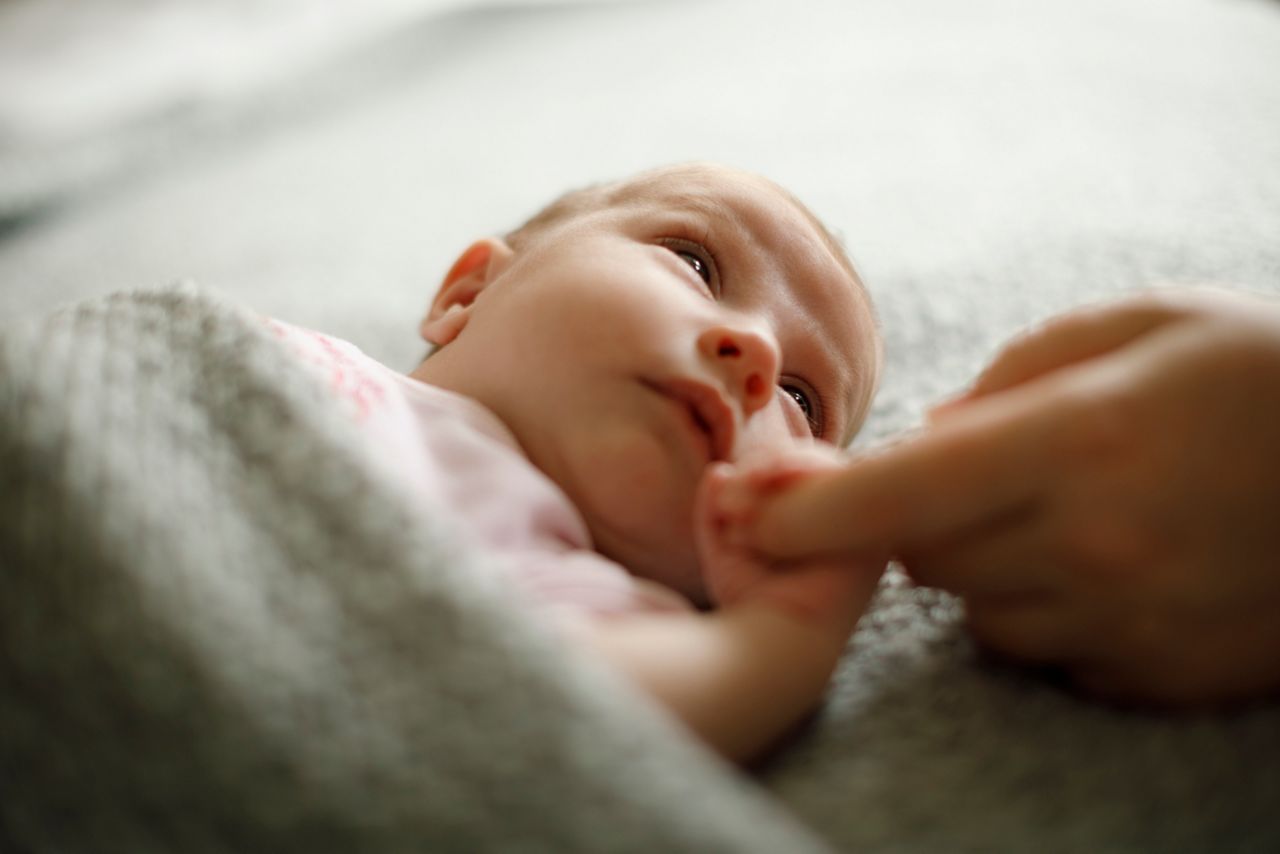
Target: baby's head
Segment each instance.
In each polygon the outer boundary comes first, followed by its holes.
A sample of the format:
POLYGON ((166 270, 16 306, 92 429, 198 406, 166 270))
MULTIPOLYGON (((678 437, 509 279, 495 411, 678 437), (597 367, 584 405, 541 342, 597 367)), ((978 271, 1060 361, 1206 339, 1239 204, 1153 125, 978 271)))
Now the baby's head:
POLYGON ((842 445, 852 438, 867 413, 879 373, 880 346, 869 298, 846 255, 817 219, 787 192, 761 177, 714 165, 692 164, 658 169, 627 180, 569 193, 505 238, 487 238, 469 247, 449 271, 420 329, 438 349, 413 376, 479 400, 509 426, 532 463, 556 482, 584 515, 598 550, 643 577, 658 581, 700 603, 706 601, 692 536, 693 495, 707 464, 816 439, 842 445))

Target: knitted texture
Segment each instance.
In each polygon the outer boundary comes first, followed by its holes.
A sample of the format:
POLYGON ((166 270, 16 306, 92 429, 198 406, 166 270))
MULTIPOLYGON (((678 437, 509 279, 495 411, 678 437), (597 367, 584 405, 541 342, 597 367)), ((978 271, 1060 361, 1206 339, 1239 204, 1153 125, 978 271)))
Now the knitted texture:
POLYGON ((6 332, 0 344, 0 467, 6 484, 0 502, 0 806, 5 851, 375 851, 430 850, 803 851, 818 848, 784 815, 656 715, 629 688, 528 621, 491 581, 482 558, 450 537, 448 513, 410 499, 391 468, 378 464, 332 400, 251 315, 187 287, 96 300, 6 332))

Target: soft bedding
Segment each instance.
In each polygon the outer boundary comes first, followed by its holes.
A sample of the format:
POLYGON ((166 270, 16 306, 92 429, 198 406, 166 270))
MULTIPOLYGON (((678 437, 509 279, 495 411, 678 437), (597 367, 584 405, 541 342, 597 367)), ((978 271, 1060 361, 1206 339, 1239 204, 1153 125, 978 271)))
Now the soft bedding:
POLYGON ((0 467, 7 481, 0 508, 0 763, 5 850, 148 851, 292 850, 817 851, 846 834, 868 849, 967 847, 975 842, 1041 850, 1263 850, 1276 841, 1280 715, 1269 704, 1229 714, 1174 719, 1121 713, 1078 702, 1042 679, 981 663, 958 631, 956 604, 891 574, 818 721, 756 772, 794 815, 707 753, 629 688, 535 622, 501 589, 486 556, 456 536, 448 507, 430 505, 364 444, 341 406, 250 310, 189 285, 93 300, 5 329, 0 338, 0 467))
POLYGON ((483 585, 485 558, 455 540, 444 508, 413 506, 303 375, 295 376, 248 308, 345 338, 402 370, 423 352, 413 327, 449 260, 474 238, 509 227, 562 190, 665 162, 704 157, 763 172, 797 192, 847 244, 877 304, 887 343, 884 381, 859 448, 916 426, 925 407, 970 379, 1003 339, 1060 309, 1158 283, 1214 283, 1280 296, 1280 10, 1275 0, 832 1, 809 3, 458 4, 348 53, 340 64, 207 112, 161 109, 127 133, 56 150, 0 147, 0 209, 0 850, 395 850, 1078 851, 1248 852, 1280 849, 1280 707, 1275 702, 1190 716, 1140 715, 1077 699, 1045 676, 984 660, 964 635, 960 605, 891 571, 810 726, 746 779, 707 756, 621 684, 483 585), (193 276, 203 287, 105 297, 193 276))
POLYGON ((188 287, 99 299, 0 336, 0 468, 6 475, 0 510, 0 757, 4 851, 369 851, 452 850, 817 851, 819 846, 780 810, 727 775, 628 690, 531 625, 486 571, 483 557, 456 541, 447 509, 424 506, 360 441, 338 404, 252 313, 188 287))

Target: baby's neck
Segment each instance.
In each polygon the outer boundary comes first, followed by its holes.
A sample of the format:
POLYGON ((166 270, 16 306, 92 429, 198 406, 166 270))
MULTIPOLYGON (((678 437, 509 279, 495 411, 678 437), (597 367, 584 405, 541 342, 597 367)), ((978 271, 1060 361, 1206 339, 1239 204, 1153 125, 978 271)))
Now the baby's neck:
POLYGON ((457 399, 464 412, 467 423, 478 431, 510 447, 528 461, 528 455, 511 429, 498 414, 475 395, 468 392, 464 384, 448 382, 447 372, 428 370, 429 364, 439 358, 439 354, 427 359, 415 369, 407 374, 409 378, 444 392, 457 399))

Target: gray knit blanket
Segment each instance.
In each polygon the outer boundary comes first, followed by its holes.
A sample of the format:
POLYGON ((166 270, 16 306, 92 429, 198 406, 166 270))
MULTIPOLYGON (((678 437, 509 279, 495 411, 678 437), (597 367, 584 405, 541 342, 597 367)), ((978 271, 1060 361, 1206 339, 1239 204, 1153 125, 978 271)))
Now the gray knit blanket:
POLYGON ((809 726, 750 777, 721 764, 601 665, 564 644, 502 595, 484 554, 453 538, 447 508, 422 505, 375 456, 326 392, 248 310, 189 286, 90 300, 0 335, 0 568, 0 817, 5 851, 817 851, 828 845, 849 850, 1262 851, 1280 846, 1280 710, 1271 705, 1196 719, 1125 714, 1077 700, 1035 674, 997 668, 977 657, 959 629, 957 604, 891 573, 853 643, 827 702, 809 726))
POLYGON ((805 851, 819 846, 779 809, 664 720, 642 698, 506 602, 479 555, 453 540, 448 512, 410 500, 391 469, 381 467, 330 397, 250 313, 188 287, 95 300, 4 332, 0 342, 0 740, 0 851, 84 851, 805 851))

